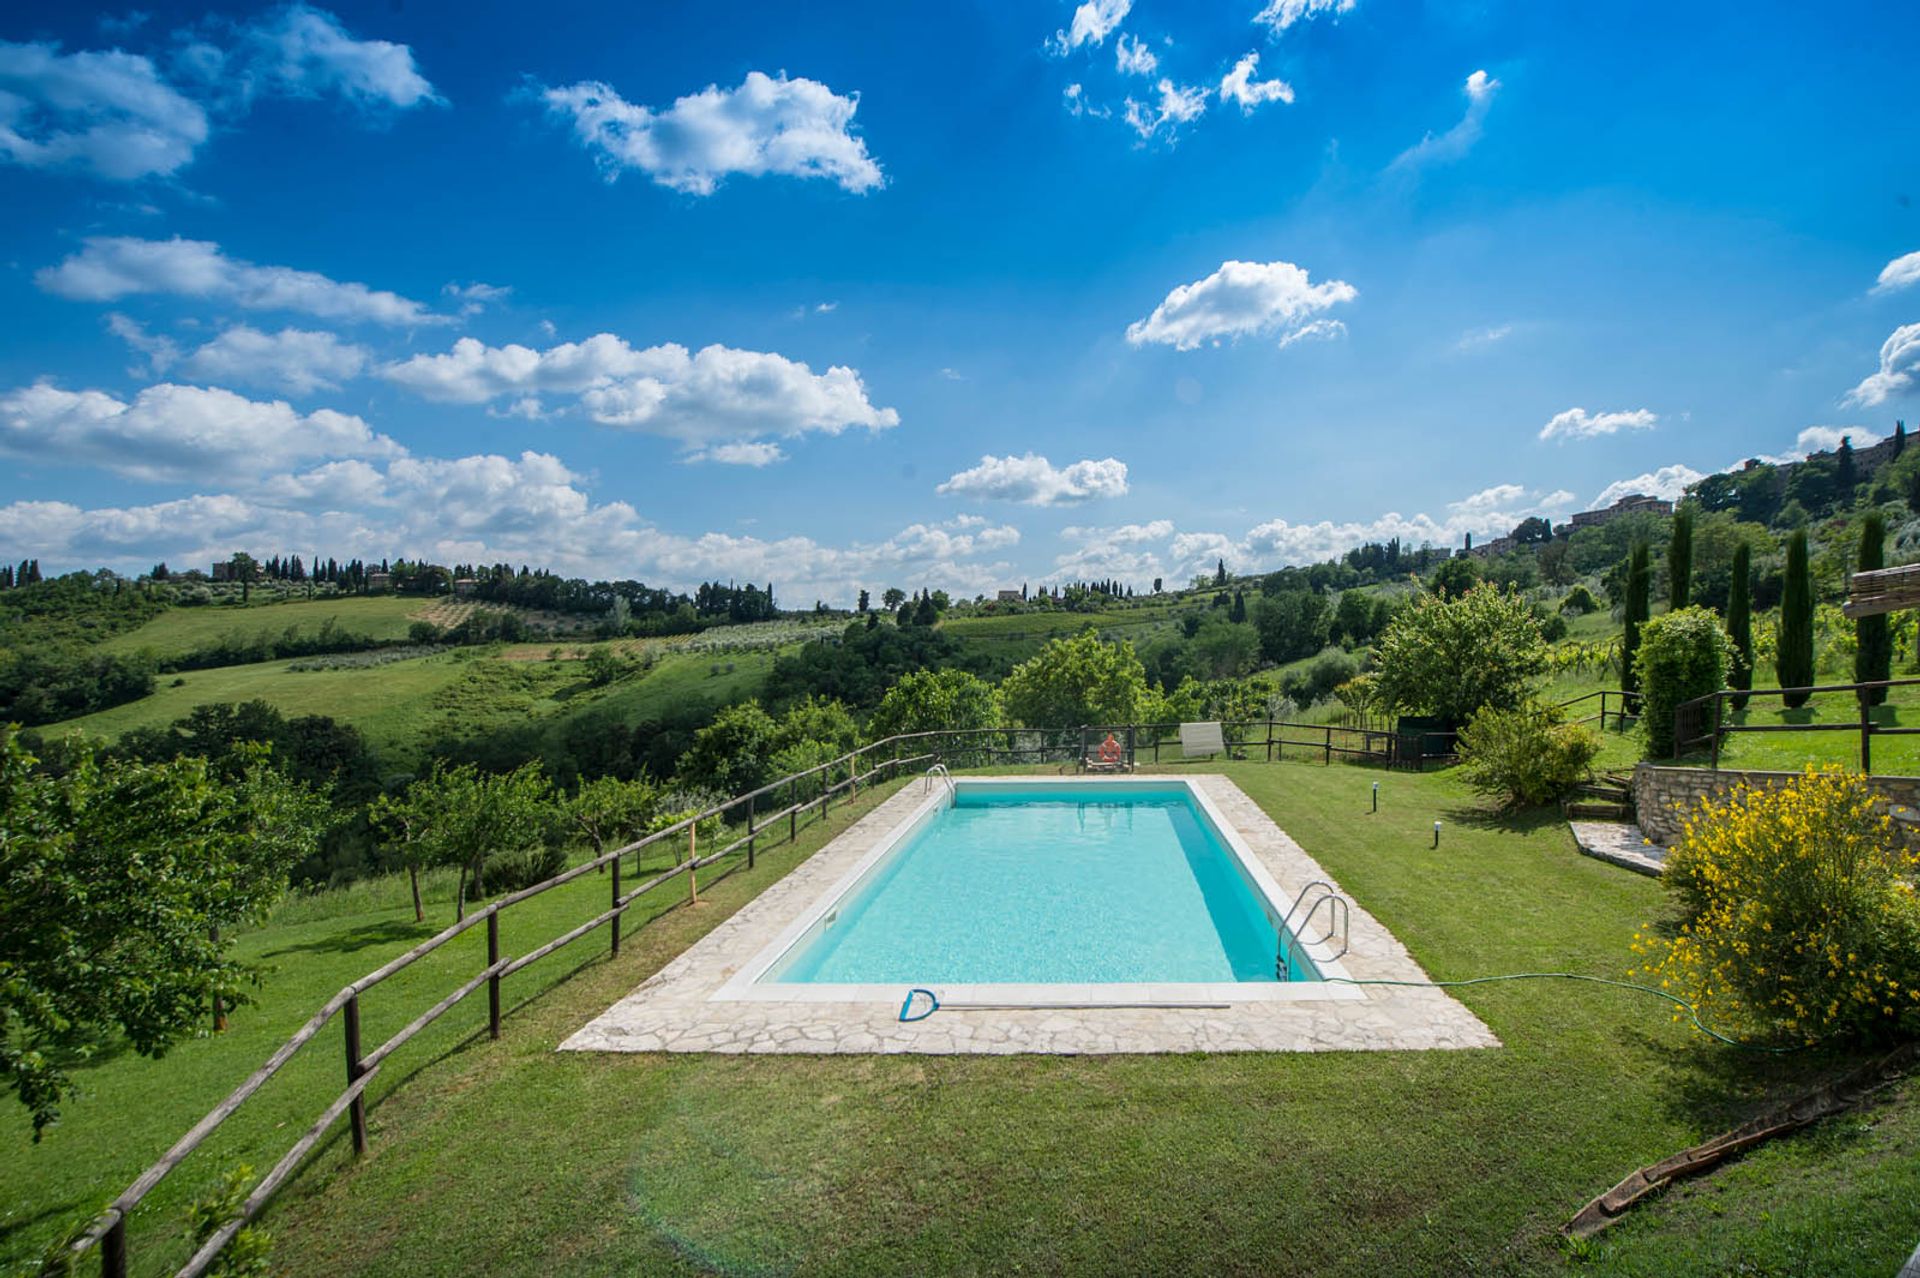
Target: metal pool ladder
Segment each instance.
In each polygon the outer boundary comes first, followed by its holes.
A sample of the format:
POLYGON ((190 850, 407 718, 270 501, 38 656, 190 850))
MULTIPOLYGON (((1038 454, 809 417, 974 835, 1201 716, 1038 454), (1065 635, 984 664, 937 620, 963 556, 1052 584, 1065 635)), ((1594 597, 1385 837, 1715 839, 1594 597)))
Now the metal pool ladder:
POLYGON ((923 792, 930 789, 936 781, 943 783, 947 793, 950 806, 957 801, 957 788, 944 763, 935 763, 929 767, 924 775, 923 792))
POLYGON ((1304 944, 1329 944, 1337 929, 1341 939, 1339 949, 1329 956, 1334 961, 1345 955, 1350 945, 1350 910, 1348 902, 1325 880, 1315 880, 1304 886, 1281 921, 1279 950, 1276 961, 1276 975, 1283 980, 1287 978, 1287 937, 1292 936, 1304 944), (1324 906, 1328 915, 1323 936, 1308 942, 1303 934, 1324 906), (1293 923, 1298 914, 1298 924, 1293 923))

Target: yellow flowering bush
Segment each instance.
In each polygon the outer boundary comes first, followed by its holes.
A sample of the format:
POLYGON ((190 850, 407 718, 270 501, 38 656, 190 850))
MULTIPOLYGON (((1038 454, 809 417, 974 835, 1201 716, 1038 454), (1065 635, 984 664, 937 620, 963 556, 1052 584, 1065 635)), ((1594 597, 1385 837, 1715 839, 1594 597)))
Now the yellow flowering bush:
POLYGON ((1644 958, 1641 974, 1700 1007, 1705 1016, 1747 1035, 1818 1041, 1839 1038, 1883 1039, 1920 1033, 1920 900, 1914 891, 1920 860, 1860 775, 1829 764, 1777 789, 1740 788, 1724 798, 1704 800, 1688 820, 1667 865, 1665 880, 1680 909, 1678 932, 1668 940, 1645 931, 1635 935, 1634 950, 1644 958))

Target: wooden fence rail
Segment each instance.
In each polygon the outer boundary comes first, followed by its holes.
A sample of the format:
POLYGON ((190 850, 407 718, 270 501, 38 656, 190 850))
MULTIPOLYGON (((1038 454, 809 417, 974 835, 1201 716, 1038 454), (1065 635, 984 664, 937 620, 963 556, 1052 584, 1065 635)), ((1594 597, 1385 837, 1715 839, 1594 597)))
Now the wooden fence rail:
POLYGON ((1920 685, 1920 679, 1910 678, 1793 688, 1723 689, 1682 703, 1674 709, 1674 758, 1679 759, 1686 750, 1710 745, 1712 768, 1718 771, 1723 740, 1732 735, 1750 733, 1845 732, 1858 734, 1861 772, 1872 773, 1872 740, 1879 736, 1920 735, 1920 727, 1883 726, 1872 718, 1873 701, 1866 694, 1879 692, 1883 701, 1887 689, 1920 685), (1848 722, 1755 724, 1730 722, 1730 702, 1737 701, 1743 706, 1757 698, 1800 696, 1803 703, 1824 694, 1845 694, 1857 701, 1857 719, 1848 722))

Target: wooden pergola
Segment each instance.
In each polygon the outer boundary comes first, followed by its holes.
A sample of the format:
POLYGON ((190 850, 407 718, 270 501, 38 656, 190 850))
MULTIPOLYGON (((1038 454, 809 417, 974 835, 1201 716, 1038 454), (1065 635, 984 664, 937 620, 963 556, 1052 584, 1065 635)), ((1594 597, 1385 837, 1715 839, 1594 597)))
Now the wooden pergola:
POLYGON ((1850 581, 1850 597, 1843 605, 1844 615, 1855 618, 1882 615, 1905 609, 1920 607, 1920 563, 1860 572, 1852 575, 1850 581))

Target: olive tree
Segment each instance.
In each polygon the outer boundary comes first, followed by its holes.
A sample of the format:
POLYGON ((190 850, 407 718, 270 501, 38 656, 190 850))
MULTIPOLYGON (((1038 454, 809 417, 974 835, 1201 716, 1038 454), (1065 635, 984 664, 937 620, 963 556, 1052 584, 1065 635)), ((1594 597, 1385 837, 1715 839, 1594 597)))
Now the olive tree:
POLYGON ((1036 728, 1063 728, 1089 724, 1120 724, 1134 721, 1146 692, 1146 674, 1130 642, 1106 643, 1090 628, 1075 637, 1051 640, 1037 655, 1016 667, 1001 684, 1002 701, 1008 718, 1019 725, 1036 728))
POLYGON ((1533 681, 1546 669, 1547 647, 1532 609, 1518 593, 1482 585, 1454 598, 1425 594, 1390 623, 1378 644, 1377 695, 1384 706, 1406 713, 1430 714, 1452 724, 1463 723, 1480 708, 1515 709, 1526 699, 1533 681))

